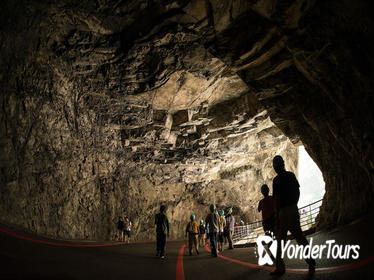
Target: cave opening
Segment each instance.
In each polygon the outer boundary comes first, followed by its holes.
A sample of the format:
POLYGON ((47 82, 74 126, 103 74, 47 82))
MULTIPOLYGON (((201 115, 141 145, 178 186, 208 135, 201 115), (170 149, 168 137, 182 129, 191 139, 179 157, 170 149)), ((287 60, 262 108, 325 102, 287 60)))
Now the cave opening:
POLYGON ((299 156, 298 167, 298 177, 300 185, 300 197, 298 205, 299 209, 300 208, 319 200, 323 199, 325 192, 325 183, 323 179, 323 175, 319 168, 310 156, 303 145, 300 145, 298 149, 299 156))

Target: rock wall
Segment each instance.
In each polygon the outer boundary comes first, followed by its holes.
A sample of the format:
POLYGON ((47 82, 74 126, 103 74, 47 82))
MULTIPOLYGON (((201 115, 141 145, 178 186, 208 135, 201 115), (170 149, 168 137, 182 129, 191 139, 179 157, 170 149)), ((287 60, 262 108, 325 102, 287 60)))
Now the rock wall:
POLYGON ((134 223, 134 235, 138 239, 153 238, 154 229, 153 218, 161 203, 167 205, 172 227, 172 238, 182 238, 185 223, 192 212, 200 218, 205 216, 209 205, 213 202, 224 208, 234 205, 234 213, 251 222, 257 215, 253 209, 259 198, 258 188, 265 182, 269 183, 273 174, 269 158, 278 153, 285 155, 291 169, 295 171, 297 164, 297 151, 287 138, 276 128, 243 81, 203 46, 205 38, 189 27, 196 24, 195 13, 199 11, 198 2, 188 5, 171 1, 169 6, 143 1, 112 8, 106 1, 96 5, 89 1, 80 4, 65 2, 56 3, 8 1, 5 11, 2 34, 1 71, 1 184, 0 212, 2 221, 15 224, 40 234, 65 239, 113 239, 116 233, 115 226, 118 215, 129 215, 134 223), (194 15, 181 15, 182 5, 194 15))
POLYGON ((252 210, 259 198, 258 187, 272 178, 271 157, 277 153, 285 155, 289 168, 295 171, 297 163, 296 145, 302 142, 322 171, 326 185, 326 193, 320 217, 320 227, 329 227, 355 219, 371 209, 373 198, 373 176, 374 156, 372 147, 373 115, 373 22, 371 1, 288 1, 284 0, 232 1, 207 0, 181 1, 68 1, 6 1, 1 11, 0 102, 0 178, 1 186, 0 207, 1 219, 44 234, 60 238, 113 239, 116 216, 126 213, 133 219, 135 232, 139 239, 149 239, 153 232, 152 218, 161 203, 167 204, 173 224, 172 238, 180 237, 191 209, 201 218, 212 201, 223 207, 236 205, 235 213, 248 220, 256 218, 252 210))
POLYGON ((326 185, 326 192, 320 216, 320 227, 331 227, 348 222, 372 210, 373 192, 373 168, 374 156, 372 148, 374 127, 372 107, 374 103, 372 94, 373 82, 373 19, 369 11, 374 7, 369 2, 333 1, 255 1, 258 5, 240 18, 227 23, 227 28, 218 35, 214 43, 217 55, 226 63, 232 66, 247 84, 253 88, 259 103, 267 109, 273 121, 292 142, 302 141, 307 150, 322 171, 326 185), (241 27, 248 26, 254 29, 249 32, 241 27), (272 11, 267 5, 274 2, 272 11))
MULTIPOLYGON (((65 239, 115 239, 115 223, 118 215, 128 215, 134 223, 134 236, 138 239, 149 239, 153 237, 154 230, 153 219, 161 204, 167 205, 171 224, 171 238, 182 238, 184 226, 192 212, 199 218, 204 218, 211 203, 215 203, 221 208, 234 207, 234 214, 249 222, 254 220, 258 215, 255 210, 257 203, 261 196, 258 188, 264 183, 271 184, 271 180, 274 175, 271 160, 276 153, 283 155, 290 170, 297 170, 297 150, 290 142, 271 122, 267 116, 254 131, 243 136, 229 137, 224 143, 212 142, 205 152, 209 155, 220 154, 222 158, 210 158, 197 154, 185 155, 185 161, 166 163, 153 162, 142 157, 144 153, 137 156, 135 148, 126 149, 126 140, 122 140, 120 131, 112 128, 109 123, 100 122, 81 107, 80 111, 80 123, 77 130, 69 126, 68 119, 75 117, 63 110, 66 104, 31 98, 25 103, 12 95, 4 100, 6 135, 2 135, 2 181, 0 211, 3 222, 19 225, 40 234, 65 239), (22 120, 26 120, 23 127, 22 120)), ((154 156, 155 151, 150 151, 149 155, 154 156)))
POLYGON ((79 107, 79 124, 76 130, 69 120, 75 118, 74 113, 65 111, 66 102, 57 103, 46 98, 27 97, 27 102, 12 94, 3 99, 3 125, 5 134, 2 135, 2 181, 0 211, 3 222, 19 225, 39 234, 65 239, 92 239, 106 240, 115 238, 115 223, 118 215, 128 215, 134 223, 134 235, 136 239, 153 239, 154 228, 153 219, 161 204, 167 205, 171 224, 171 238, 182 238, 185 224, 191 214, 195 213, 199 219, 205 217, 210 204, 215 203, 221 208, 234 207, 234 213, 246 221, 252 221, 259 215, 254 210, 260 197, 259 187, 264 183, 271 184, 271 179, 274 175, 271 160, 275 154, 282 154, 291 170, 297 170, 297 150, 264 113, 257 117, 256 128, 242 136, 233 134, 222 143, 212 138, 204 152, 207 156, 196 153, 186 154, 177 161, 172 148, 165 148, 162 152, 172 154, 163 162, 151 160, 158 150, 137 153, 140 144, 126 146, 129 138, 123 139, 123 131, 113 128, 110 123, 96 118, 94 112, 86 111, 84 106, 79 107))

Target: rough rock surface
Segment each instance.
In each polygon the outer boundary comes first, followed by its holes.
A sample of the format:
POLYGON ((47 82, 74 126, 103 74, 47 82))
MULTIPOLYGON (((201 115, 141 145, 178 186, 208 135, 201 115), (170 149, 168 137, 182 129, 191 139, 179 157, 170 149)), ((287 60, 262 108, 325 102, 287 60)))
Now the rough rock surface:
POLYGON ((371 2, 287 0, 220 1, 216 0, 172 1, 38 1, 6 1, 0 18, 1 68, 0 157, 1 179, 0 214, 3 221, 20 225, 39 233, 61 238, 113 239, 116 216, 125 213, 133 219, 134 231, 139 239, 149 238, 153 232, 153 216, 162 202, 169 206, 169 217, 173 220, 172 237, 182 236, 185 221, 192 211, 201 218, 212 201, 222 207, 235 206, 235 213, 250 221, 256 218, 253 210, 259 198, 258 188, 263 182, 270 183, 274 174, 271 168, 271 158, 278 153, 285 155, 288 169, 295 170, 297 166, 297 152, 293 144, 302 143, 322 170, 326 184, 326 194, 320 218, 320 226, 331 226, 349 221, 368 211, 373 200, 373 179, 369 169, 373 154, 362 149, 362 134, 373 129, 372 105, 373 67, 371 2))

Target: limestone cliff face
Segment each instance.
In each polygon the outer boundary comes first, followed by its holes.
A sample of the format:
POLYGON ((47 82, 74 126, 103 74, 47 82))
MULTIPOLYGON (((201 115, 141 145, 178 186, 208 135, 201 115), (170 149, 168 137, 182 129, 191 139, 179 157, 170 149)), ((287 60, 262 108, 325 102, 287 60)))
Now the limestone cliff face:
POLYGON ((88 2, 83 5, 28 3, 8 2, 9 22, 4 23, 6 30, 2 35, 2 89, 2 161, 1 216, 3 221, 19 225, 38 233, 65 239, 114 239, 116 218, 120 215, 128 215, 134 223, 134 234, 137 239, 148 239, 154 235, 154 216, 161 204, 167 205, 173 239, 183 236, 185 224, 192 213, 203 219, 211 202, 223 208, 234 207, 234 213, 248 221, 254 220, 256 215, 254 209, 259 198, 259 187, 265 182, 270 183, 272 176, 271 157, 278 153, 285 155, 291 169, 295 171, 297 164, 297 150, 273 123, 244 82, 204 47, 205 37, 198 30, 203 27, 196 23, 201 6, 199 1, 187 5, 171 1, 169 6, 147 2, 114 8, 105 3, 94 7, 88 2), (182 7, 188 12, 180 17, 182 7))
POLYGON ((369 164, 374 161, 372 151, 362 148, 362 134, 373 129, 371 88, 373 79, 372 19, 368 14, 370 3, 332 0, 330 4, 311 1, 220 1, 216 0, 168 1, 34 1, 6 1, 1 12, 0 101, 0 172, 1 187, 0 206, 1 220, 58 238, 113 239, 117 216, 125 214, 132 218, 138 239, 147 239, 153 234, 153 217, 161 203, 167 204, 172 226, 172 238, 181 237, 185 222, 193 211, 199 218, 205 215, 209 204, 215 202, 221 207, 234 206, 235 214, 249 221, 254 219, 260 184, 271 183, 272 176, 271 159, 276 154, 284 154, 288 169, 296 171, 298 154, 293 144, 303 143, 323 172, 326 185, 326 194, 320 218, 320 226, 329 226, 355 218, 369 209, 373 198, 373 183, 369 164))
POLYGON ((216 42, 218 56, 234 69, 245 82, 254 88, 257 99, 268 111, 272 120, 292 142, 302 141, 308 152, 319 166, 322 171, 326 185, 326 192, 320 217, 320 227, 332 227, 338 224, 343 224, 362 215, 372 208, 373 194, 373 163, 374 156, 372 148, 373 136, 365 137, 373 134, 373 95, 371 94, 373 86, 373 18, 369 11, 373 6, 368 2, 330 1, 256 1, 259 6, 254 11, 253 17, 245 16, 231 23, 229 27, 218 35, 216 42), (268 9, 265 3, 276 3, 271 13, 267 13, 268 9), (244 32, 241 26, 251 26, 254 30, 250 32, 244 32), (259 25, 266 28, 254 28, 259 25), (230 45, 232 51, 226 51, 230 45), (230 34, 238 34, 235 38, 230 34))

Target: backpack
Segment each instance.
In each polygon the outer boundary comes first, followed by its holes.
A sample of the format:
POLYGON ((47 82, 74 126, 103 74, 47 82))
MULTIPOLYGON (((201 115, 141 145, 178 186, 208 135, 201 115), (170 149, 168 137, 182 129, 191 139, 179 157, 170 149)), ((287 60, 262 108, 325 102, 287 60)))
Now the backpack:
POLYGON ((191 233, 199 233, 198 224, 195 222, 190 222, 188 227, 188 231, 191 233))
POLYGON ((200 225, 199 228, 199 233, 201 234, 205 234, 206 230, 205 232, 205 226, 204 225, 200 225))
POLYGON ((225 218, 224 217, 220 217, 219 220, 219 231, 222 232, 223 232, 225 224, 225 218))

